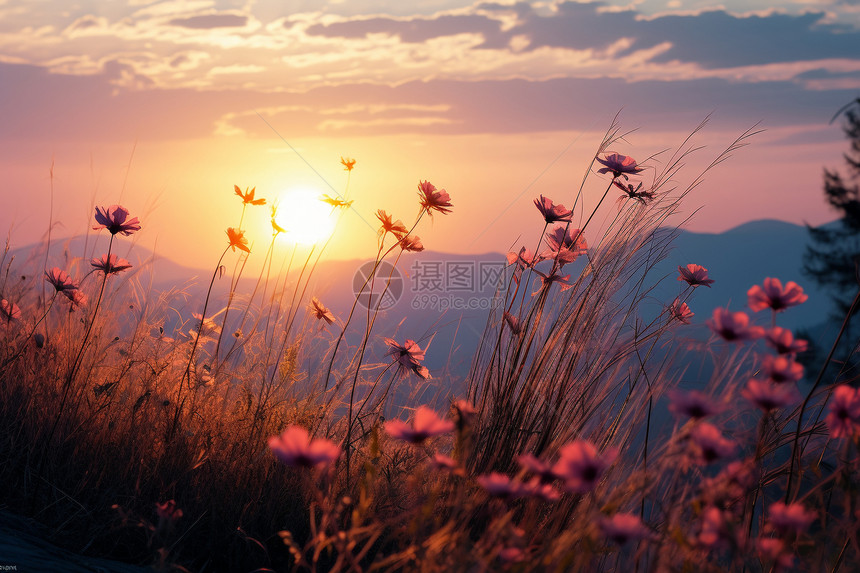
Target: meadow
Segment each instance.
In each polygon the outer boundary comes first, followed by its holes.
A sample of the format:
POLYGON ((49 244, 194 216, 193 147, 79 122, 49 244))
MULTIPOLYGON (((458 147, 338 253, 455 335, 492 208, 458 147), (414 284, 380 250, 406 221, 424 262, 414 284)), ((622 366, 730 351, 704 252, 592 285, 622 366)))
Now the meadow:
MULTIPOLYGON (((834 366, 833 351, 811 370, 798 361, 808 344, 780 325, 780 317, 808 298, 799 285, 776 276, 749 287, 748 298, 705 317, 694 314, 696 291, 711 287, 707 261, 677 261, 678 275, 666 278, 647 273, 658 262, 673 257, 670 221, 690 192, 756 134, 746 131, 699 173, 688 173, 688 158, 699 151, 697 130, 674 149, 637 160, 614 123, 566 204, 540 195, 522 219, 527 243, 511 251, 468 376, 462 385, 450 384, 424 365, 427 342, 379 330, 383 296, 402 254, 425 249, 418 233, 430 217, 456 217, 456 193, 419 179, 415 217, 406 221, 379 209, 377 254, 362 292, 345 316, 336 316, 309 287, 326 240, 295 261, 273 260, 275 240, 288 232, 260 189, 235 185, 238 225, 212 232, 224 245, 193 316, 176 311, 186 295, 180 288, 155 293, 133 275, 133 265, 115 253, 119 238, 147 232, 147 222, 122 205, 97 206, 92 222, 100 251, 93 257, 74 252, 58 267, 44 259, 15 260, 8 239, 0 269, 0 508, 45 524, 57 544, 82 553, 167 571, 852 571, 860 561, 857 448, 860 431, 860 394, 834 366), (271 209, 272 243, 251 249, 242 227, 248 209, 271 209), (237 292, 248 258, 263 260, 251 292, 237 292), (678 282, 678 297, 655 303, 651 291, 662 280, 678 282), (692 343, 682 336, 691 321, 708 324, 710 339, 692 343), (596 184, 598 202, 584 194, 596 184), (369 351, 384 346, 383 362, 369 351)), ((321 200, 341 214, 352 206, 347 194, 321 200)), ((349 177, 360 176, 360 160, 341 159, 349 177)))

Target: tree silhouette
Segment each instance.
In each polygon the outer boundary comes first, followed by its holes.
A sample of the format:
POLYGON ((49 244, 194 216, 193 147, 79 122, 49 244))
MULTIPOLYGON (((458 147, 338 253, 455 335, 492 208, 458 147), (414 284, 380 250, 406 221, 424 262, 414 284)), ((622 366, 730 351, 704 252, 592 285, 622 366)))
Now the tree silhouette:
MULTIPOLYGON (((817 227, 807 226, 811 239, 803 258, 803 273, 830 291, 837 308, 834 318, 842 319, 850 310, 860 282, 858 267, 860 263, 860 167, 860 97, 837 111, 832 121, 844 115, 843 131, 850 140, 850 150, 843 156, 848 165, 848 172, 846 176, 835 170, 824 169, 824 192, 826 201, 841 215, 838 221, 817 227)), ((836 356, 846 356, 849 346, 856 344, 852 326, 857 320, 852 318, 842 339, 844 347, 836 356)), ((852 316, 856 317, 860 307, 853 309, 852 316)))

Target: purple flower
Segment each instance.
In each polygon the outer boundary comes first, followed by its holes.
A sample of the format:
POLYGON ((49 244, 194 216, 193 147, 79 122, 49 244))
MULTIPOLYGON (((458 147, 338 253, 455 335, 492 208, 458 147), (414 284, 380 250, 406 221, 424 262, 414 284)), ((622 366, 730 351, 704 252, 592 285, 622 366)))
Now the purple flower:
POLYGON ((326 439, 311 439, 306 429, 300 426, 293 425, 284 430, 280 436, 269 437, 268 445, 278 459, 289 466, 298 467, 322 467, 333 462, 339 457, 341 450, 334 442, 326 439))
POLYGON ((129 211, 123 207, 116 205, 112 205, 106 208, 102 207, 96 207, 95 218, 98 225, 94 226, 92 230, 99 230, 105 228, 113 235, 120 233, 127 236, 141 229, 138 218, 134 218, 128 219, 129 211))
POLYGON ((644 170, 638 166, 636 161, 631 157, 616 153, 610 153, 605 155, 604 160, 598 157, 595 159, 605 167, 598 170, 599 175, 611 172, 614 178, 622 176, 627 180, 627 174, 638 174, 644 170))

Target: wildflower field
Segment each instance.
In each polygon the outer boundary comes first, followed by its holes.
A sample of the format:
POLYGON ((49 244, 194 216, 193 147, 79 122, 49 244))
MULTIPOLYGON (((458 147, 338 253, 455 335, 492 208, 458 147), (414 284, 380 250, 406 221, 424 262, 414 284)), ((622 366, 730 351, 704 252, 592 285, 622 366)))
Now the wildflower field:
MULTIPOLYGON (((15 258, 8 240, 0 269, 0 508, 44 524, 55 542, 77 552, 165 571, 554 571, 855 571, 860 563, 858 448, 860 392, 832 367, 833 353, 811 367, 800 363, 809 343, 780 325, 780 317, 808 299, 793 277, 773 277, 749 286, 748 297, 705 316, 696 313, 696 292, 716 284, 705 261, 672 260, 674 231, 667 222, 708 173, 746 145, 755 132, 745 132, 698 174, 686 169, 698 130, 675 149, 642 158, 613 123, 579 183, 552 198, 539 195, 517 231, 524 240, 509 255, 466 380, 452 381, 424 365, 429 343, 417 334, 381 332, 382 300, 403 253, 424 251, 420 229, 433 217, 457 217, 457 190, 418 178, 415 213, 376 211, 377 255, 349 313, 339 315, 309 285, 329 239, 323 237, 294 260, 275 260, 275 242, 292 232, 278 215, 293 206, 267 204, 265 188, 235 185, 236 210, 209 239, 224 244, 192 314, 178 312, 179 291, 153 292, 138 280, 133 264, 118 255, 120 240, 150 230, 132 205, 98 205, 91 222, 96 253, 73 253, 64 261, 15 258), (271 244, 251 245, 244 234, 248 210, 271 210, 271 244), (246 262, 261 259, 251 292, 239 290, 246 262), (664 280, 677 285, 677 297, 655 301, 652 291, 664 280), (708 340, 685 339, 684 331, 697 321, 709 327, 708 340), (668 277, 648 272, 668 258, 678 272, 668 277)), ((361 176, 361 160, 341 158, 347 182, 343 193, 320 198, 327 210, 341 214, 352 208, 348 179, 361 176)))

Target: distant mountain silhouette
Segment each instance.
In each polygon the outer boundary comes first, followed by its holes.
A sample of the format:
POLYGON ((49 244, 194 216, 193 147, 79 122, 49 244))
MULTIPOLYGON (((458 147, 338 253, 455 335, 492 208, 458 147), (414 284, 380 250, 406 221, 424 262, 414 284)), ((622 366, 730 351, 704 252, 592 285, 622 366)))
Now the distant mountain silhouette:
MULTIPOLYGON (((802 256, 809 237, 804 226, 773 220, 749 222, 722 233, 711 234, 680 231, 667 258, 652 269, 648 278, 660 284, 650 293, 655 305, 669 304, 687 285, 676 280, 679 265, 695 263, 706 267, 715 282, 711 288, 697 287, 689 303, 694 315, 690 336, 708 336, 703 324, 719 305, 748 312, 746 290, 770 276, 799 283, 810 297, 806 303, 780 314, 778 324, 792 329, 811 328, 825 337, 838 326, 838 320, 830 317, 834 308, 826 292, 801 275, 802 256)), ((382 337, 417 340, 422 348, 429 344, 426 363, 434 377, 464 377, 486 325, 496 281, 490 274, 505 264, 505 254, 460 255, 425 251, 420 253, 405 253, 398 262, 394 283, 399 282, 402 292, 393 305, 379 313, 369 351, 371 359, 383 360, 385 348, 382 337), (472 305, 468 309, 440 307, 454 303, 472 305)), ((154 294, 178 287, 185 293, 175 310, 186 319, 202 309, 212 270, 186 268, 125 240, 116 239, 114 251, 134 263, 135 268, 117 279, 136 281, 154 294)), ((316 296, 337 315, 340 324, 346 319, 364 275, 355 276, 365 261, 321 261, 302 300, 299 322, 311 296, 316 296)), ((94 236, 54 241, 47 266, 67 267, 79 256, 77 277, 89 271, 89 258, 96 256, 94 236)), ((44 245, 32 245, 15 250, 12 275, 29 273, 43 265, 44 245)), ((216 279, 211 309, 219 310, 226 302, 231 266, 222 278, 216 279)), ((346 341, 355 342, 364 328, 367 309, 359 304, 346 341)), ((257 277, 242 278, 238 290, 238 307, 255 286, 257 277)), ((340 330, 335 324, 322 331, 317 338, 333 339, 340 330)), ((289 301, 298 274, 294 270, 287 287, 289 301)), ((769 326, 770 317, 763 311, 753 320, 769 326)), ((380 293, 382 280, 373 289, 380 293)), ((97 243, 104 250, 104 236, 97 243)))

